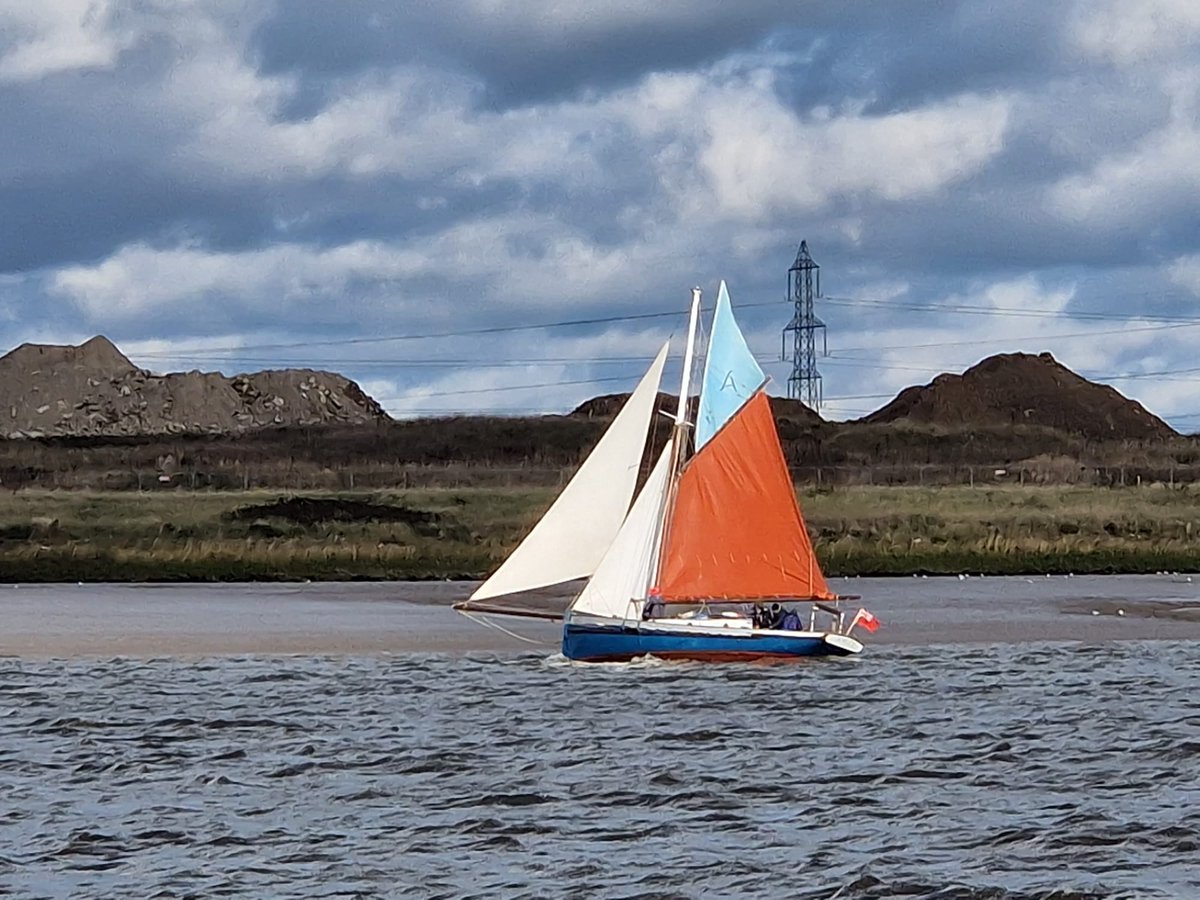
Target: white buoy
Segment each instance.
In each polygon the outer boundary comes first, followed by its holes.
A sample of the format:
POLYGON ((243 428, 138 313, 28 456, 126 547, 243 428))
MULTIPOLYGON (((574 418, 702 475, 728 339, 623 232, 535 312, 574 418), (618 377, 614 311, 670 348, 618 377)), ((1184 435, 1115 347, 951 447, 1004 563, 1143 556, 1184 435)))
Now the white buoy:
POLYGON ((1116 615, 1119 616, 1125 616, 1125 610, 1120 608, 1116 610, 1116 615))

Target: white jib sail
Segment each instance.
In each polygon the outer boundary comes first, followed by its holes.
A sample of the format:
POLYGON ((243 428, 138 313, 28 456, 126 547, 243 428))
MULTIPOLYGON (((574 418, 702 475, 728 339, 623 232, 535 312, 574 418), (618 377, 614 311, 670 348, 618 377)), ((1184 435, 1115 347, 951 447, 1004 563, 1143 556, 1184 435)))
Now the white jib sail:
POLYGON ((632 606, 631 601, 644 601, 650 587, 669 483, 669 474, 673 442, 669 441, 613 542, 596 569, 595 573, 570 607, 572 611, 622 619, 640 614, 640 606, 632 606))
POLYGON ((651 366, 627 402, 578 471, 531 532, 489 579, 475 591, 470 600, 486 599, 590 576, 614 539, 630 508, 669 344, 664 344, 651 366))

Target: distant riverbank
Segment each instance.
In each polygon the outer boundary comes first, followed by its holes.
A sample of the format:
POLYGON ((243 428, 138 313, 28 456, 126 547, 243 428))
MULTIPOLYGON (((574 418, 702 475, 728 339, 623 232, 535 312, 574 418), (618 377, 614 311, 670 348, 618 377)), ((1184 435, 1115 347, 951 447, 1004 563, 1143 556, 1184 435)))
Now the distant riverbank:
MULTIPOLYGON (((552 500, 557 488, 446 488, 399 491, 282 493, 277 491, 218 492, 18 491, 0 497, 0 582, 382 580, 476 579, 493 570, 552 500)), ((939 488, 864 486, 801 492, 801 501, 825 571, 830 575, 1145 573, 1200 570, 1200 491, 1156 485, 1124 488, 1015 486, 939 488)))

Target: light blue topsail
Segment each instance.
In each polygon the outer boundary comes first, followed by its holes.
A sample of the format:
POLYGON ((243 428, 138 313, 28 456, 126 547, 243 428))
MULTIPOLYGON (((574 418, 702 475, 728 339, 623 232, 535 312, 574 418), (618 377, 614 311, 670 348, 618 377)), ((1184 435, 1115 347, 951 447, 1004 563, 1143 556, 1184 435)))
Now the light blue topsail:
POLYGON ((766 381, 765 375, 751 353, 733 316, 726 286, 723 280, 720 286, 703 376, 695 433, 695 445, 697 452, 719 430, 766 381))

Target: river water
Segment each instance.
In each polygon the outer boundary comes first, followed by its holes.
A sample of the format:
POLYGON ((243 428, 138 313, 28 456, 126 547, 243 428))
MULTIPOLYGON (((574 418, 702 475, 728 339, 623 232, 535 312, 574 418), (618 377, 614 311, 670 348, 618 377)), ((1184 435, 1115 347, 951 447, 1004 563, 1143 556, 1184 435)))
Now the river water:
POLYGON ((670 664, 571 665, 551 648, 526 644, 452 616, 444 605, 462 586, 342 586, 140 589, 121 587, 22 588, 1 598, 0 725, 0 894, 22 897, 554 897, 1053 898, 1200 897, 1200 650, 1196 587, 1180 577, 1159 578, 860 581, 884 625, 861 658, 774 666, 670 664))

